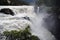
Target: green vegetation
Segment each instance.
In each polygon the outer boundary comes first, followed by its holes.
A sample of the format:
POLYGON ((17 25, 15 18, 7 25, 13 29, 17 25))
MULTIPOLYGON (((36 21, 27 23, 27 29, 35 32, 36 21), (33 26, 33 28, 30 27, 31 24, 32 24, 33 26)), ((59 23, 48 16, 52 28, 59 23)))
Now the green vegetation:
POLYGON ((29 26, 23 30, 17 31, 18 30, 6 31, 3 32, 6 37, 6 40, 41 40, 36 36, 32 35, 29 30, 30 30, 30 26, 29 26))

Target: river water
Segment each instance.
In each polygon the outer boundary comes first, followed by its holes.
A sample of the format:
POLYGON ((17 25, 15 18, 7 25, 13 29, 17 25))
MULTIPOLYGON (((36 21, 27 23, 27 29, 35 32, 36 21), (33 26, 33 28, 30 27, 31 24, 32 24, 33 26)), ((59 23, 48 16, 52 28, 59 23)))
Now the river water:
POLYGON ((0 35, 0 40, 5 40, 5 37, 2 34, 4 31, 8 30, 8 31, 11 31, 11 30, 19 30, 19 29, 23 29, 26 28, 27 25, 30 25, 31 31, 32 34, 38 36, 40 38, 40 40, 55 40, 55 38, 54 35, 49 30, 51 30, 53 27, 49 27, 47 25, 50 25, 51 26, 51 25, 54 26, 55 20, 53 20, 53 16, 51 16, 52 15, 47 13, 47 10, 49 10, 49 8, 45 7, 45 6, 37 7, 37 9, 34 8, 34 6, 9 6, 7 7, 7 6, 4 6, 2 7, 2 6, 0 6, 0 9, 2 9, 2 8, 10 8, 13 11, 15 15, 13 16, 12 15, 7 15, 8 14, 0 13, 0 33, 1 33, 1 35, 0 35), (47 17, 51 16, 48 24, 46 23, 46 20, 45 20, 47 17), (36 10, 37 12, 33 11, 36 10), (26 17, 24 18, 24 17, 26 17), (28 19, 28 18, 30 18, 28 19), (50 22, 52 22, 50 23, 50 22), (52 23, 52 24, 51 24, 52 23))

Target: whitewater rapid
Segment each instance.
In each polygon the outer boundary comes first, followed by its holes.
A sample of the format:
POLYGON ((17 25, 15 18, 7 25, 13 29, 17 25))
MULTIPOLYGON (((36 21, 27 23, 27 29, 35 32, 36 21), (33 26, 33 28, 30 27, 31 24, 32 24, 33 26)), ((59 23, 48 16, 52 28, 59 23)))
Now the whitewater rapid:
MULTIPOLYGON (((16 14, 13 16, 0 13, 0 33, 4 33, 2 32, 9 30, 7 31, 16 30, 23 29, 29 25, 30 25, 31 29, 31 33, 34 35, 38 36, 41 40, 55 40, 54 34, 53 36, 52 33, 50 31, 49 32, 47 28, 44 28, 43 24, 44 22, 43 18, 47 18, 45 17, 49 14, 45 13, 45 11, 39 15, 36 15, 38 14, 34 12, 34 6, 17 6, 19 7, 15 6, 15 7, 10 6, 6 7, 8 6, 2 6, 4 7, 0 6, 0 9, 4 8, 8 8, 12 9, 12 11, 16 14), (29 17, 31 19, 29 20, 25 19, 22 17, 29 17)), ((2 38, 1 40, 3 40, 2 38)), ((5 39, 4 38, 4 40, 5 40, 5 39)))

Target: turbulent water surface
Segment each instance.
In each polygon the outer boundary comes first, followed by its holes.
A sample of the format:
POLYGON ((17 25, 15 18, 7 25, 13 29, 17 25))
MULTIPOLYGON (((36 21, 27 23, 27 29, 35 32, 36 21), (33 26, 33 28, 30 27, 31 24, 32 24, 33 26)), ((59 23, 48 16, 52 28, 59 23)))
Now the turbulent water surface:
MULTIPOLYGON (((51 15, 46 12, 46 10, 47 12, 46 7, 41 7, 40 13, 39 10, 39 6, 37 10, 36 8, 37 12, 35 14, 34 10, 34 6, 17 6, 19 7, 15 6, 16 7, 12 6, 14 7, 10 6, 7 6, 9 7, 3 6, 4 7, 0 6, 0 9, 5 8, 9 8, 16 14, 13 16, 2 13, 0 13, 0 33, 2 33, 7 30, 9 31, 14 30, 24 29, 27 25, 30 25, 31 31, 32 34, 37 36, 42 40, 55 40, 55 38, 53 34, 47 29, 50 27, 46 27, 46 23, 45 25, 46 22, 43 20, 49 16, 51 15), (43 9, 42 10, 42 8, 43 8, 43 9), (28 20, 28 18, 29 18, 29 19, 28 20)), ((5 37, 2 35, 0 35, 0 40, 5 40, 5 37)), ((52 23, 54 24, 54 20, 52 23)), ((51 19, 52 19, 52 18, 51 17, 51 19)), ((51 20, 50 19, 50 21, 51 21, 51 20)))

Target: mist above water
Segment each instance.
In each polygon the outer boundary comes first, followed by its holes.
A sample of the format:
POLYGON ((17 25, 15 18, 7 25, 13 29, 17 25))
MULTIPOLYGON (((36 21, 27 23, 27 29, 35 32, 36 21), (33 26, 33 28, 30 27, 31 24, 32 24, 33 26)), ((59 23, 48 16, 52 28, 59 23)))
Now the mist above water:
MULTIPOLYGON (((43 5, 44 6, 37 7, 37 9, 34 8, 34 6, 20 6, 17 8, 16 6, 15 8, 13 7, 14 8, 10 7, 8 8, 12 9, 15 14, 14 16, 8 15, 10 16, 8 16, 4 14, 3 13, 1 17, 0 15, 0 26, 1 30, 0 28, 1 34, 3 31, 10 30, 8 31, 13 30, 23 29, 27 26, 25 25, 30 25, 31 31, 32 34, 37 36, 42 40, 55 40, 55 39, 54 35, 49 31, 53 29, 50 28, 53 28, 55 24, 54 25, 55 21, 53 18, 53 17, 54 16, 50 17, 50 20, 52 23, 50 27, 48 25, 47 27, 47 22, 45 22, 46 17, 48 19, 47 17, 51 16, 53 14, 48 14, 47 12, 50 8, 51 7, 47 7, 43 5), (25 19, 22 17, 26 17, 26 16, 30 18, 30 20, 25 19), (36 10, 36 12, 33 11, 36 10), (3 17, 2 18, 2 16, 3 16, 3 17), (52 22, 52 20, 53 20, 53 21, 52 22)), ((4 38, 2 39, 1 40, 3 40, 4 39, 5 40, 4 38)), ((2 8, 2 7, 1 6, 1 8, 2 8)), ((50 25, 50 24, 49 23, 49 25, 50 25)))
POLYGON ((34 34, 38 36, 41 40, 56 40, 54 36, 50 31, 52 30, 53 27, 54 29, 55 21, 53 18, 55 18, 53 16, 51 17, 52 14, 50 14, 46 11, 50 10, 51 7, 47 7, 43 5, 39 7, 36 8, 38 9, 34 11, 36 11, 36 15, 35 19, 32 19, 32 24, 31 28, 32 30, 32 34, 34 34), (50 21, 50 23, 48 22, 46 21, 48 20, 44 21, 46 20, 44 19, 49 19, 48 17, 50 16, 50 18, 51 19, 47 21, 50 21), (47 26, 48 25, 50 26, 47 26))

